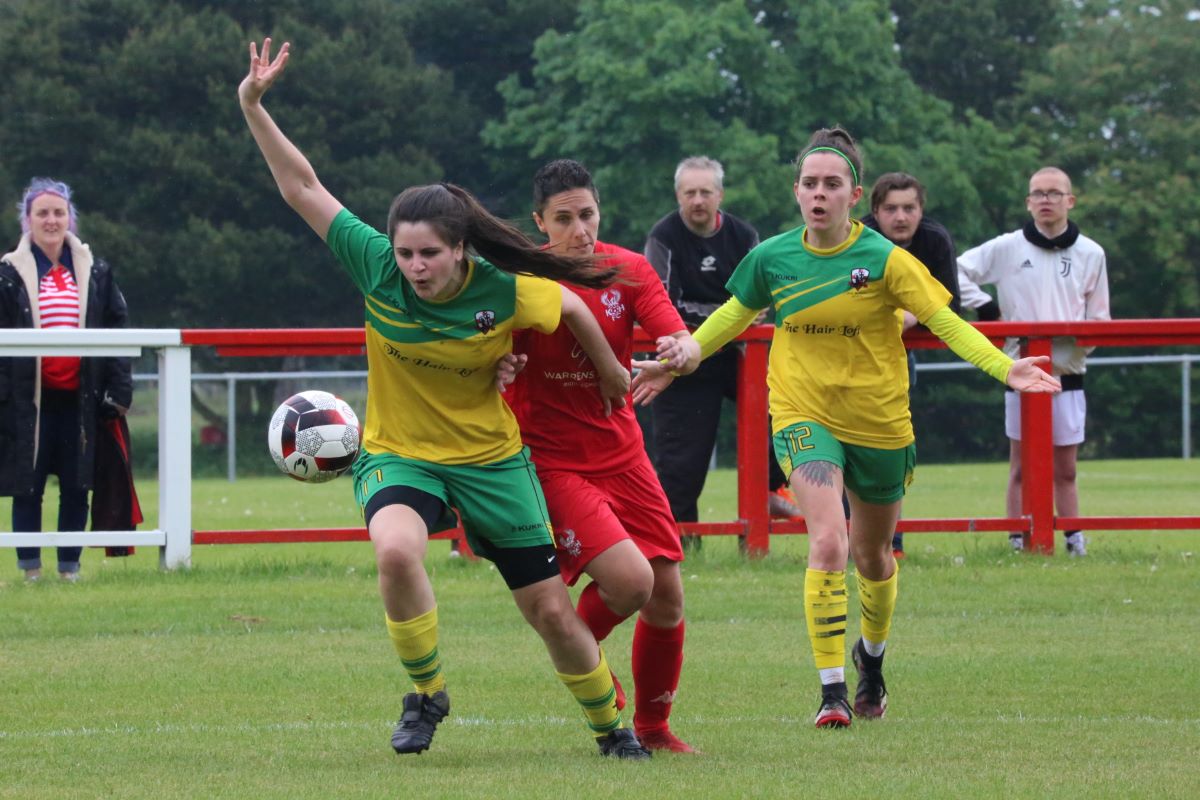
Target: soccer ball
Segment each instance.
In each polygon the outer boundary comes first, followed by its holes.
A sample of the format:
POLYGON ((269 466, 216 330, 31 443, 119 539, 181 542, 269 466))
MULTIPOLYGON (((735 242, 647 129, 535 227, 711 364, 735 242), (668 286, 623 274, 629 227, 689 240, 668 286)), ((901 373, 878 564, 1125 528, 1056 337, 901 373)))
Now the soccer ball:
POLYGON ((332 480, 350 468, 358 454, 361 438, 361 428, 357 416, 348 404, 328 392, 309 390, 295 394, 282 403, 272 416, 268 431, 268 446, 273 460, 284 473, 297 480, 314 483, 332 480))

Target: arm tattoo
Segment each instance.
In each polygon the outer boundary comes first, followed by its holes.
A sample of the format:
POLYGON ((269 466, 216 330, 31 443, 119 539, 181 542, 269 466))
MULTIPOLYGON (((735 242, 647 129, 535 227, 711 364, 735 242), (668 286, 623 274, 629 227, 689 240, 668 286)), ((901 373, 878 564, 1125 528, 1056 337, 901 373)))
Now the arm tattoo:
POLYGON ((818 487, 834 487, 834 474, 841 471, 839 467, 831 462, 821 461, 814 461, 802 464, 797 468, 800 478, 810 485, 818 487))

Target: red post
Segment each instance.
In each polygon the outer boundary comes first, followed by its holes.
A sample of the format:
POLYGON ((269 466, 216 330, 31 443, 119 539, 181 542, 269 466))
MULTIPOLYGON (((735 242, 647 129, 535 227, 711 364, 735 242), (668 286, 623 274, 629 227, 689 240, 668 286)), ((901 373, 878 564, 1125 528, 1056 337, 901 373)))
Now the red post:
POLYGON ((738 463, 738 515, 746 524, 747 540, 747 553, 752 557, 763 557, 769 552, 769 535, 770 521, 767 498, 768 494, 767 477, 768 439, 769 435, 766 375, 768 358, 768 340, 745 340, 745 349, 741 358, 737 397, 738 463))
MULTIPOLYGON (((1049 555, 1054 552, 1053 440, 1051 394, 1024 394, 1020 396, 1021 408, 1021 476, 1022 513, 1031 518, 1030 534, 1026 544, 1028 550, 1049 555)), ((1031 337, 1025 349, 1026 356, 1051 356, 1051 340, 1047 337, 1031 337)))

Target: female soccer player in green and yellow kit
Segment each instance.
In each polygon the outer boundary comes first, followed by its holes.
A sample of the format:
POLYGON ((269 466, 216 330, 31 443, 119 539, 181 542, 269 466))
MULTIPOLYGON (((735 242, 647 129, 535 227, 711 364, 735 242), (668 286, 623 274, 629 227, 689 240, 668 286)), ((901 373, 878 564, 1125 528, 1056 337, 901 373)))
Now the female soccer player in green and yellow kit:
POLYGON ((408 188, 392 202, 385 236, 354 216, 322 186, 308 160, 284 135, 261 104, 261 97, 285 69, 291 48, 286 43, 272 62, 267 38, 260 54, 251 42, 249 72, 238 89, 243 114, 285 200, 328 245, 365 297, 369 390, 362 452, 354 468, 355 488, 375 551, 388 632, 416 691, 405 696, 402 715, 390 741, 397 753, 418 753, 430 747, 435 728, 450 710, 438 648, 437 605, 424 565, 428 533, 455 525, 451 508, 457 508, 472 548, 495 563, 523 615, 544 641, 559 677, 581 705, 603 755, 640 760, 651 756, 622 723, 607 662, 590 632, 574 611, 559 574, 547 511, 534 469, 513 416, 494 386, 494 364, 511 349, 512 330, 528 327, 548 333, 565 321, 597 367, 604 403, 623 403, 630 378, 607 344, 597 323, 581 300, 554 280, 599 287, 614 277, 587 261, 541 250, 516 229, 487 213, 466 190, 446 184, 408 188))
MULTIPOLYGON (((815 723, 818 728, 849 726, 854 712, 863 718, 882 717, 888 705, 882 663, 897 594, 897 565, 890 547, 903 497, 915 467, 914 437, 908 406, 907 360, 902 339, 902 310, 910 312, 958 355, 1014 389, 1025 392, 1059 392, 1059 382, 1037 366, 1047 358, 1012 360, 949 310, 950 295, 915 257, 849 216, 861 196, 861 159, 851 135, 839 128, 816 131, 798 158, 794 191, 805 225, 760 243, 745 257, 726 286, 733 296, 687 340, 661 340, 657 355, 673 364, 685 362, 680 353, 690 347, 708 356, 743 331, 763 308, 774 307, 776 320, 767 373, 775 452, 804 513, 810 545, 804 598, 808 630, 823 692, 815 723), (845 571, 850 554, 854 557, 861 610, 861 636, 851 651, 859 675, 852 713, 844 675, 848 602, 845 571), (851 506, 848 536, 841 500, 844 487, 851 506)), ((671 374, 660 362, 635 362, 643 370, 635 382, 634 402, 646 403, 670 383, 671 374)))

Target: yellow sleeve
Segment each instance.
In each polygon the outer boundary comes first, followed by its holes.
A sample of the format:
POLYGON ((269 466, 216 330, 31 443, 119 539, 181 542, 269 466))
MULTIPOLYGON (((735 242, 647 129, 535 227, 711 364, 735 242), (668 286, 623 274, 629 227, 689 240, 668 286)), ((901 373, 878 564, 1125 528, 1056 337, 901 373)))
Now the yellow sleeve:
POLYGON ((701 350, 701 359, 707 358, 748 328, 760 311, 744 306, 736 297, 732 297, 710 315, 693 335, 701 350))
POLYGON ((949 307, 945 306, 933 314, 924 324, 937 336, 958 356, 979 368, 1002 383, 1006 383, 1013 360, 996 347, 981 333, 956 315, 949 307))
POLYGON ((532 329, 542 333, 553 333, 560 324, 562 305, 562 287, 556 282, 543 278, 516 274, 516 299, 513 328, 518 329, 532 329))

